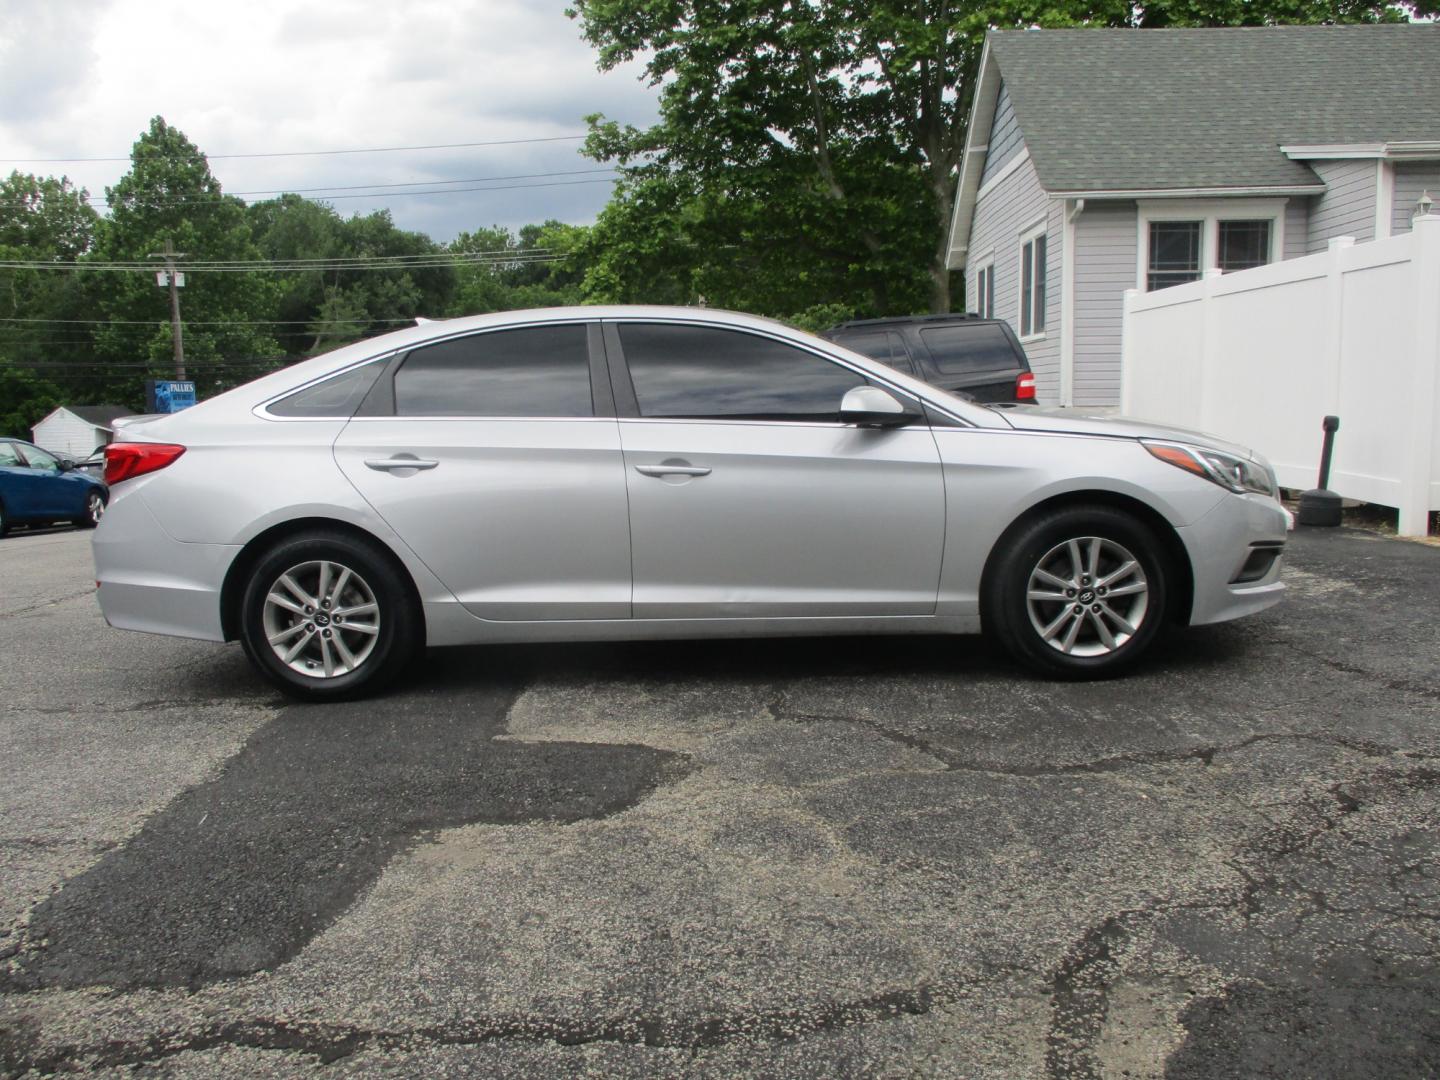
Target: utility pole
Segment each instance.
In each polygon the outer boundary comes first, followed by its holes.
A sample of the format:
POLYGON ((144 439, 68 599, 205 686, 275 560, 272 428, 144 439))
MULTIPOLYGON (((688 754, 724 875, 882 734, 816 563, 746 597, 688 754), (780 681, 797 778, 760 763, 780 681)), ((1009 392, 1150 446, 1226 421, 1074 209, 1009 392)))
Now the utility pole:
POLYGON ((176 259, 185 257, 185 253, 174 252, 172 241, 167 239, 162 253, 150 253, 149 258, 165 259, 165 270, 157 273, 157 285, 164 287, 168 285, 171 309, 172 339, 176 380, 184 380, 186 376, 184 361, 181 318, 180 314, 179 289, 183 284, 183 275, 176 270, 176 259))

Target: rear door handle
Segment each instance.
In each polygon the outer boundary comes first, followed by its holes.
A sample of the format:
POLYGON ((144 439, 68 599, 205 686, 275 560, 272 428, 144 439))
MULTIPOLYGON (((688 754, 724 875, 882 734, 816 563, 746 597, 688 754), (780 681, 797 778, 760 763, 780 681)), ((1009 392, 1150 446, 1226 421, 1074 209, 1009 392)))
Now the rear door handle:
POLYGON ((675 475, 697 477, 709 475, 712 469, 706 467, 700 467, 684 465, 658 464, 660 465, 635 465, 636 471, 643 475, 653 477, 661 477, 675 475))
POLYGON ((387 459, 365 459, 364 463, 368 468, 378 471, 388 471, 411 470, 417 471, 433 469, 438 466, 439 461, 434 459, 422 459, 409 455, 397 455, 387 459))

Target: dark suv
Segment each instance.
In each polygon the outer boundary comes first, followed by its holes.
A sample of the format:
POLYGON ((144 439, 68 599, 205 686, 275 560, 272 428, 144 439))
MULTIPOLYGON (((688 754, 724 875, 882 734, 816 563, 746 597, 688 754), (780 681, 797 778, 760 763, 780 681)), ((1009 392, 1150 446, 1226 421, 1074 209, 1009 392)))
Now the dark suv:
POLYGON ((843 323, 820 334, 827 339, 950 392, 967 395, 980 403, 1035 403, 1035 381, 1025 354, 1012 329, 1002 320, 954 314, 860 320, 843 323))

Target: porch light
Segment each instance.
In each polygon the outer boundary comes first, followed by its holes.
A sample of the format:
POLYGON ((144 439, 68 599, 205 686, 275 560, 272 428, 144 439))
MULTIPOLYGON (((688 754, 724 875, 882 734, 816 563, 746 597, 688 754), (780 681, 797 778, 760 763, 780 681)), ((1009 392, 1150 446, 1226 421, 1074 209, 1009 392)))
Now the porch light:
POLYGON ((1429 194, 1428 190, 1424 190, 1417 202, 1417 209, 1413 212, 1412 217, 1419 217, 1428 216, 1433 205, 1433 200, 1429 194))

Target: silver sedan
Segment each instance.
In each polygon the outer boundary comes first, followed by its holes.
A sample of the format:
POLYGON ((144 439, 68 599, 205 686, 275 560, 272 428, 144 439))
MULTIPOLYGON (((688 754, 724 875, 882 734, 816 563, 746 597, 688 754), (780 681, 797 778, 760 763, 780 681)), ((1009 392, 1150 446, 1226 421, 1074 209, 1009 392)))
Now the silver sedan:
POLYGON ((241 643, 257 669, 291 695, 332 700, 378 690, 426 645, 772 635, 988 632, 1026 666, 1062 678, 1113 675, 1139 660, 1167 624, 1212 624, 1275 604, 1287 521, 1269 465, 1249 451, 1198 434, 1031 410, 980 408, 829 342, 764 319, 703 309, 590 307, 495 314, 419 325, 291 366, 177 414, 130 423, 106 452, 111 501, 94 540, 100 606, 112 627, 241 643))

